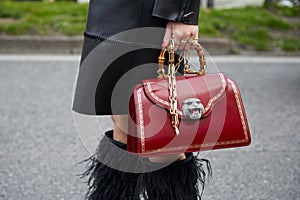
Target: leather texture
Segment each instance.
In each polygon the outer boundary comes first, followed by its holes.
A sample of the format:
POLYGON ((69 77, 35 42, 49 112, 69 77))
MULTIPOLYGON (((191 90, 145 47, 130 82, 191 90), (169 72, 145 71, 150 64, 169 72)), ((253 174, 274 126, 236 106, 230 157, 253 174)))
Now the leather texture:
POLYGON ((108 37, 120 32, 141 27, 164 27, 168 20, 175 21, 187 24, 192 24, 197 25, 198 23, 199 8, 200 0, 135 0, 134 2, 131 0, 90 0, 86 28, 86 32, 93 35, 108 37))
POLYGON ((198 4, 200 0, 113 0, 90 0, 89 5, 89 10, 87 19, 79 71, 74 94, 72 110, 79 113, 87 115, 100 115, 127 114, 130 90, 144 79, 155 77, 156 73, 149 65, 157 62, 163 40, 166 25, 169 20, 176 20, 180 22, 193 24, 197 22, 199 6, 193 6, 198 4), (108 67, 107 59, 115 56, 122 49, 125 53, 116 57, 108 67), (128 44, 138 44, 140 43, 145 45, 132 46, 128 44), (187 15, 194 9, 194 14, 187 15), (128 76, 127 80, 122 78, 128 76), (122 91, 121 93, 113 91, 122 91), (176 15, 175 19, 172 15, 176 15))
POLYGON ((197 25, 198 23, 198 17, 199 13, 200 1, 198 0, 155 0, 155 2, 153 10, 153 16, 161 17, 162 18, 173 21, 181 22, 181 23, 197 25))
POLYGON ((237 147, 249 145, 251 141, 249 129, 245 111, 240 93, 238 87, 234 81, 228 78, 223 73, 216 73, 203 76, 176 76, 177 88, 179 117, 180 121, 179 126, 180 134, 176 135, 171 123, 171 119, 168 102, 169 102, 168 79, 154 79, 144 80, 143 83, 135 88, 129 102, 129 133, 127 143, 128 151, 136 153, 146 157, 198 151, 237 147), (189 98, 199 98, 205 110, 200 120, 196 120, 186 119, 182 113, 182 101, 189 98))

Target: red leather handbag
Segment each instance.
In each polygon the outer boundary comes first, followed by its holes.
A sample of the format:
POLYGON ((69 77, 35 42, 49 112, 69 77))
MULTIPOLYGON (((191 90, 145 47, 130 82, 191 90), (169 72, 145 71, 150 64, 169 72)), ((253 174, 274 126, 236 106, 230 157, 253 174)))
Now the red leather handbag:
MULTIPOLYGON (((251 141, 248 124, 241 96, 237 85, 233 80, 228 78, 222 73, 206 74, 206 64, 205 55, 199 43, 196 47, 200 60, 200 67, 199 71, 195 72, 191 70, 187 59, 185 59, 184 74, 197 74, 193 75, 175 76, 176 69, 181 63, 174 64, 174 51, 163 49, 159 58, 159 78, 155 79, 143 80, 141 84, 135 87, 129 101, 129 111, 127 147, 129 152, 137 153, 144 157, 165 155, 208 150, 237 147, 249 145, 251 141), (164 70, 165 52, 169 51, 169 74, 165 75, 164 70)), ((180 56, 179 61, 184 60, 186 52, 180 56)))

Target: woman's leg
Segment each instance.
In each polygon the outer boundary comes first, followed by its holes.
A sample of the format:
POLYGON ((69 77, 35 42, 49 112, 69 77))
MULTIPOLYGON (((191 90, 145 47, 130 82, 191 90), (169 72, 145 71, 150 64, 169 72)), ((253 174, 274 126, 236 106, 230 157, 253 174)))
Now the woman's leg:
POLYGON ((114 130, 113 135, 114 140, 121 142, 125 144, 127 144, 127 136, 128 124, 127 119, 128 121, 128 115, 112 115, 111 117, 113 121, 113 126, 114 130))

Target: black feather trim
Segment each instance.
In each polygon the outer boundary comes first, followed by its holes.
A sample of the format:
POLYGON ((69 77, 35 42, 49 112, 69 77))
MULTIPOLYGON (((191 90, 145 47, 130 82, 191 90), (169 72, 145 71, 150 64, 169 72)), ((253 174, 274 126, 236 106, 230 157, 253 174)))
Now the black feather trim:
POLYGON ((151 172, 141 174, 139 177, 139 182, 137 186, 142 188, 138 188, 138 190, 142 191, 142 197, 146 200, 197 200, 201 198, 206 180, 207 176, 209 177, 212 175, 210 162, 205 159, 199 159, 191 153, 186 153, 186 160, 177 161, 164 168, 151 172), (206 163, 206 169, 203 168, 203 163, 206 163), (208 174, 206 174, 206 170, 208 171, 208 174))
POLYGON ((186 153, 186 160, 176 161, 167 166, 165 164, 153 163, 146 158, 142 158, 136 155, 129 154, 126 150, 126 144, 118 142, 112 139, 112 131, 108 131, 105 136, 100 142, 94 155, 82 162, 87 162, 86 172, 82 174, 82 178, 87 178, 88 190, 86 197, 87 200, 168 200, 196 200, 200 199, 203 192, 207 177, 212 176, 210 162, 205 159, 199 159, 191 153, 186 153), (147 169, 159 169, 148 173, 147 169), (206 169, 203 167, 206 162, 206 169), (135 174, 133 169, 137 169, 135 174), (115 168, 109 167, 114 166, 115 168))
POLYGON ((136 191, 137 177, 138 179, 139 174, 133 173, 129 173, 116 170, 105 165, 98 161, 95 157, 91 157, 88 164, 89 168, 87 170, 82 176, 89 176, 88 181, 89 189, 86 196, 86 199, 91 200, 139 200, 139 192, 136 191))
POLYGON ((137 180, 140 174, 141 173, 131 173, 135 167, 139 167, 140 160, 139 156, 129 155, 126 151, 126 144, 121 143, 112 139, 112 131, 106 132, 106 137, 103 137, 98 146, 94 155, 82 162, 87 162, 87 170, 82 174, 82 178, 88 178, 87 183, 89 188, 85 198, 88 200, 140 200, 139 196, 140 192, 136 190, 137 180))

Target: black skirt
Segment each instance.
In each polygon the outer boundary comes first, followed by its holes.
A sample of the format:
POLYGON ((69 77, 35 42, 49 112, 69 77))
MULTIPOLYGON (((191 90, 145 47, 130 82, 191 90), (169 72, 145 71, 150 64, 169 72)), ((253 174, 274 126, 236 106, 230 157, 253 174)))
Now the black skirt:
MULTIPOLYGON (((118 29, 116 28, 115 32, 111 32, 106 31, 106 26, 101 26, 104 24, 95 22, 104 20, 102 14, 96 12, 97 8, 102 5, 99 0, 90 2, 89 13, 87 20, 87 24, 81 58, 81 63, 79 69, 73 101, 73 110, 79 113, 89 115, 101 115, 124 114, 128 114, 128 100, 131 93, 132 89, 144 79, 155 78, 157 75, 157 61, 165 31, 167 20, 151 16, 154 0, 139 1, 141 12, 136 12, 141 16, 132 16, 134 20, 139 19, 137 23, 130 23, 127 27, 123 25, 118 29)), ((113 19, 109 18, 110 22, 119 25, 120 18, 113 19)), ((121 0, 112 0, 116 2, 121 0)))

